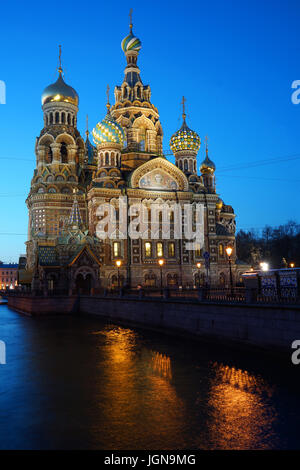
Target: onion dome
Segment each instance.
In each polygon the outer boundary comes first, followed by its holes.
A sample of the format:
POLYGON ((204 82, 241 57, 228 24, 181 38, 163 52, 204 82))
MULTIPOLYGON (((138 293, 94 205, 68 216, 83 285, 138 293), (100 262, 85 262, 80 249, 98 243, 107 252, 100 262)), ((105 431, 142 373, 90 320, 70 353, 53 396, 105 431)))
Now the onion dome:
POLYGON ((170 148, 174 154, 181 151, 188 150, 194 151, 196 153, 198 152, 201 143, 200 138, 196 132, 191 130, 187 125, 184 117, 183 123, 180 129, 174 134, 172 136, 170 140, 170 148))
POLYGON ((56 82, 52 84, 45 88, 42 94, 41 100, 43 105, 50 102, 63 102, 70 103, 78 107, 79 99, 77 92, 70 86, 66 84, 62 76, 62 72, 63 71, 59 70, 59 76, 56 82))
POLYGON ((134 36, 134 35, 131 30, 130 33, 130 34, 123 39, 121 43, 121 47, 124 53, 128 52, 129 51, 136 51, 138 52, 141 48, 141 42, 138 38, 134 36))
POLYGON ((206 157, 202 163, 201 162, 200 171, 203 174, 212 174, 215 172, 216 166, 208 156, 208 151, 206 148, 206 157))
POLYGON ((121 125, 117 123, 111 115, 108 108, 108 112, 104 119, 96 125, 92 132, 94 143, 97 145, 108 143, 120 144, 119 145, 123 146, 125 138, 125 132, 121 125))
POLYGON ((221 198, 218 198, 216 205, 216 209, 219 210, 221 210, 223 206, 223 202, 221 198))

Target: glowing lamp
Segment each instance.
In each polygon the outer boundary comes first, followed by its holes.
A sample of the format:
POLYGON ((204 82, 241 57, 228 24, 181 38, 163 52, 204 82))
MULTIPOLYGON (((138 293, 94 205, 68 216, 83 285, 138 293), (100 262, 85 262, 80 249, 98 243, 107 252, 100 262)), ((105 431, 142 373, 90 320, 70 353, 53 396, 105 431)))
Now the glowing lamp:
POLYGON ((230 257, 233 251, 232 247, 228 246, 225 250, 228 256, 229 257, 230 257))
POLYGON ((269 269, 269 264, 265 262, 261 262, 260 265, 262 271, 268 271, 269 269))

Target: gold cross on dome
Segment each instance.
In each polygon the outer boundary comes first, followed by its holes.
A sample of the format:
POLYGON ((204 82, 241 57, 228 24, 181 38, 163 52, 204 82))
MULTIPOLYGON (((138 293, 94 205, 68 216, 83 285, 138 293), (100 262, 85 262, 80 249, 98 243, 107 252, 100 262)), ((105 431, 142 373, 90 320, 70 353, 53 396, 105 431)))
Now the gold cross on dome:
POLYGON ((110 88, 108 84, 107 87, 106 93, 107 97, 107 104, 106 106, 109 112, 110 108, 109 96, 110 88))
POLYGON ((133 28, 132 20, 132 16, 133 10, 131 7, 129 14, 130 23, 129 24, 130 28, 130 32, 132 32, 132 26, 133 28))
POLYGON ((206 148, 206 155, 208 152, 208 141, 209 139, 207 135, 206 135, 204 139, 206 148))
POLYGON ((58 72, 61 73, 63 72, 62 68, 61 55, 61 45, 59 45, 59 63, 58 72))
POLYGON ((88 123, 88 115, 86 115, 86 136, 88 137, 89 136, 88 123))
POLYGON ((183 95, 181 103, 182 105, 182 116, 184 120, 186 118, 185 109, 185 105, 186 99, 183 95))

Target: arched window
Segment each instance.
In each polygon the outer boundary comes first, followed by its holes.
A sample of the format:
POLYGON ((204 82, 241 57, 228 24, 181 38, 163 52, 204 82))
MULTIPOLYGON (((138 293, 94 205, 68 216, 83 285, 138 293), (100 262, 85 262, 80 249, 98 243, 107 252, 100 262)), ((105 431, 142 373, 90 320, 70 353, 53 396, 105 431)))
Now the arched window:
POLYGON ((157 256, 158 257, 163 257, 163 243, 161 242, 157 242, 156 246, 157 256))
POLYGON ((105 165, 109 165, 109 155, 106 151, 105 156, 105 165))
POLYGON ((184 160, 184 171, 188 171, 188 161, 186 160, 184 160))
POLYGON ((53 113, 50 113, 50 124, 53 124, 53 113))
POLYGON ((139 147, 140 151, 145 151, 145 139, 142 139, 139 144, 139 147))
POLYGON ((68 163, 68 155, 67 146, 65 142, 62 142, 61 145, 61 162, 64 163, 68 163))
POLYGON ((59 114, 57 111, 55 114, 55 123, 58 124, 59 122, 59 114))
POLYGON ((156 285, 157 280, 155 275, 151 273, 145 275, 145 287, 155 287, 156 285))
POLYGON ((223 244, 219 244, 219 255, 220 257, 224 257, 224 246, 223 244))
POLYGON ((63 124, 65 124, 66 118, 66 116, 64 112, 63 112, 61 116, 61 120, 63 124))
POLYGON ((68 113, 67 118, 67 122, 69 126, 71 123, 71 115, 68 113))
POLYGON ((173 274, 168 274, 167 277, 167 285, 170 286, 177 286, 178 284, 178 277, 177 273, 173 274))
POLYGON ((46 163, 52 163, 53 157, 53 155, 52 150, 50 145, 47 145, 46 148, 45 153, 45 157, 46 163))

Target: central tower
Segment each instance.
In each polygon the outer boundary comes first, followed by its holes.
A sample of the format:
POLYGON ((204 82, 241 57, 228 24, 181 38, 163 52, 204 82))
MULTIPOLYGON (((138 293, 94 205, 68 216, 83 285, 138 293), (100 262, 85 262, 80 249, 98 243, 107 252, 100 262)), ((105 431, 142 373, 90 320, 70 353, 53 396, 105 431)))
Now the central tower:
POLYGON ((131 169, 148 160, 151 156, 157 156, 162 155, 162 140, 163 134, 161 125, 159 119, 159 114, 157 109, 151 102, 151 90, 149 85, 144 85, 140 76, 140 70, 137 64, 138 55, 141 48, 141 42, 133 33, 132 19, 130 14, 130 30, 129 35, 124 38, 121 43, 121 47, 125 55, 127 62, 125 69, 124 79, 121 86, 116 86, 114 91, 115 99, 115 104, 111 109, 111 113, 117 122, 121 124, 125 131, 126 135, 123 162, 127 164, 131 169))

